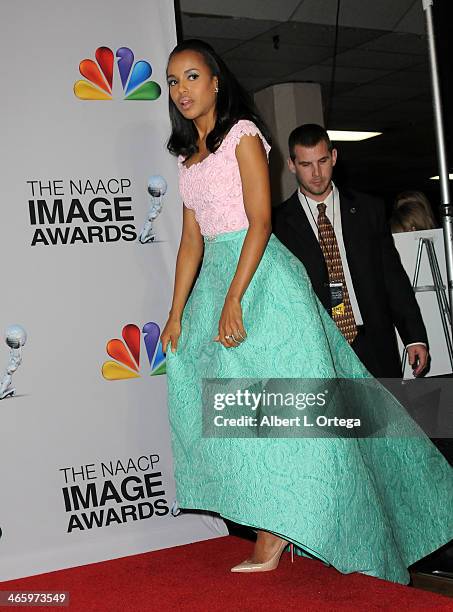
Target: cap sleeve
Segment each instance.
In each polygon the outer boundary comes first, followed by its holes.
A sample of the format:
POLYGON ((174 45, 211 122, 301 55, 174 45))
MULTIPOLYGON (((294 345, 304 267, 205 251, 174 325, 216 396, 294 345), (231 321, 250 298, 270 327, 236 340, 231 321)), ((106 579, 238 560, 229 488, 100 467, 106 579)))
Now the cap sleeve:
POLYGON ((232 126, 232 127, 225 138, 228 142, 227 147, 233 152, 234 152, 243 135, 258 135, 262 142, 267 155, 268 155, 271 148, 270 146, 259 129, 252 121, 243 119, 232 126))

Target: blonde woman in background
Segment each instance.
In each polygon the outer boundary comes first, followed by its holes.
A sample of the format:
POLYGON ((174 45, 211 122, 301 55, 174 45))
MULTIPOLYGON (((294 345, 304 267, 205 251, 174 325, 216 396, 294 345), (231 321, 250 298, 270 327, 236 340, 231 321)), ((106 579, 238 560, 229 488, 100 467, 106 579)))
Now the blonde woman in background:
POLYGON ((406 191, 397 196, 390 221, 392 232, 393 233, 431 229, 438 227, 433 214, 431 206, 428 199, 422 192, 416 191, 406 191))

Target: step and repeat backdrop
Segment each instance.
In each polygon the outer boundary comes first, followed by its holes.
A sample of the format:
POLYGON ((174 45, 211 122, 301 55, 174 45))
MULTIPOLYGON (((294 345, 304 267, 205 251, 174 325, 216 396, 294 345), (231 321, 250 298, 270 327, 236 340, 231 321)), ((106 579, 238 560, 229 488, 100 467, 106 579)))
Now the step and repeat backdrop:
POLYGON ((16 0, 3 5, 0 45, 2 51, 1 174, 0 250, 2 265, 0 306, 0 581, 152 550, 226 534, 225 523, 211 515, 181 512, 176 501, 166 400, 165 359, 158 339, 171 303, 174 266, 181 228, 181 209, 175 160, 164 149, 170 131, 165 71, 168 54, 177 41, 172 0, 77 0, 16 0))

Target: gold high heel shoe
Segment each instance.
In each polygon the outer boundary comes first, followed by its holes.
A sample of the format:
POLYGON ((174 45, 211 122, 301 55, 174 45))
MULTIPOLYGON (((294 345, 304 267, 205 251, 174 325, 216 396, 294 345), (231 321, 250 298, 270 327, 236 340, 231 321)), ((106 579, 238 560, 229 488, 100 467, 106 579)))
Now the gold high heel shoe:
MULTIPOLYGON (((270 571, 276 569, 279 563, 282 553, 289 543, 283 539, 274 555, 267 561, 263 563, 255 563, 247 560, 231 568, 231 572, 259 572, 270 571)), ((294 545, 290 542, 291 562, 294 563, 294 545)))

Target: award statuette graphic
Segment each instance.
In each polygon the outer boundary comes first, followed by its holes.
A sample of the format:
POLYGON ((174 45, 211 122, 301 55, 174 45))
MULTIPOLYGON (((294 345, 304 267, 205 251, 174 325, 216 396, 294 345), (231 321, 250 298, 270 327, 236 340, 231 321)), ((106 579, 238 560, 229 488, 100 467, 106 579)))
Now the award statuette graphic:
POLYGON ((143 244, 155 241, 156 236, 153 230, 153 223, 161 212, 163 204, 163 197, 167 190, 167 182, 161 175, 154 175, 149 178, 148 185, 148 192, 150 195, 150 205, 148 213, 148 217, 144 225, 138 240, 143 244))
POLYGON ((27 339, 27 334, 23 327, 19 325, 12 325, 7 328, 5 335, 6 344, 10 347, 10 355, 8 364, 6 368, 6 372, 0 380, 0 400, 15 396, 16 389, 12 385, 12 375, 18 368, 22 361, 22 348, 25 344, 27 339))
POLYGON ((178 504, 177 500, 175 499, 171 507, 171 515, 174 517, 176 517, 181 514, 181 511, 178 504))

